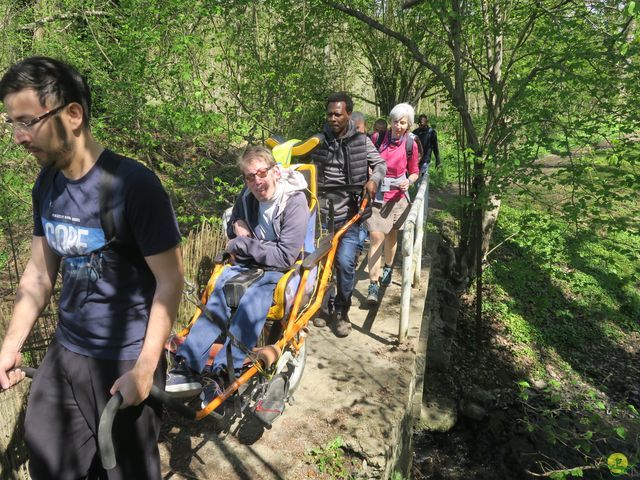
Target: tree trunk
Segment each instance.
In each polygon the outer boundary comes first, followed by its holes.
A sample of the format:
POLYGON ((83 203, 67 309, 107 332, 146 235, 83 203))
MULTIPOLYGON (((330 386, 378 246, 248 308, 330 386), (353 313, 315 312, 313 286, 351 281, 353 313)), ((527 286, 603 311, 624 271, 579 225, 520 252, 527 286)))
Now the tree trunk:
POLYGON ((483 262, 485 261, 490 248, 490 244, 493 232, 498 216, 501 204, 501 199, 495 195, 489 197, 489 207, 483 210, 482 225, 481 253, 483 262))

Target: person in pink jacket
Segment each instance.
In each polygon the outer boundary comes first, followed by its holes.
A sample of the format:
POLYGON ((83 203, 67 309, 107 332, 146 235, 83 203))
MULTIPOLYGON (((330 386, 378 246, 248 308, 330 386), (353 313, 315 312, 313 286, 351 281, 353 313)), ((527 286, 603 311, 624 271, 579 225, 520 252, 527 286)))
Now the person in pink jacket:
MULTIPOLYGON (((374 305, 378 303, 380 286, 388 286, 391 282, 393 260, 396 252, 398 231, 402 229, 410 209, 409 188, 419 177, 419 163, 420 157, 418 139, 408 138, 411 134, 409 130, 414 121, 414 108, 406 102, 395 106, 390 112, 391 126, 390 134, 379 146, 380 156, 387 162, 387 172, 373 205, 372 215, 366 223, 370 234, 370 244, 368 262, 370 284, 367 297, 367 304, 374 305), (385 264, 380 278, 380 267, 383 255, 385 264), (408 141, 410 150, 406 147, 408 141)), ((371 140, 376 144, 376 133, 371 140)))

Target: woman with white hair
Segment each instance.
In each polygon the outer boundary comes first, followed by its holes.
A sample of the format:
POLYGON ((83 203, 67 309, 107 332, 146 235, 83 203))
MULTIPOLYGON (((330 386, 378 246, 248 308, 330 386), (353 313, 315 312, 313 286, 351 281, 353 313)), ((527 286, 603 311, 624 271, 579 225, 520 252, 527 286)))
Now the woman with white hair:
MULTIPOLYGON (((410 209, 409 188, 420 177, 418 164, 420 159, 418 141, 411 138, 409 129, 414 121, 414 108, 406 102, 395 106, 390 112, 391 132, 379 147, 380 155, 387 163, 387 174, 373 204, 372 216, 366 221, 370 236, 370 244, 368 262, 370 284, 367 297, 367 304, 374 305, 378 303, 380 286, 387 286, 391 283, 392 267, 397 247, 397 234, 402 228, 410 209), (383 255, 385 264, 380 278, 380 268, 383 255), (409 142, 410 151, 406 142, 409 142)), ((372 138, 375 145, 377 139, 372 138)))

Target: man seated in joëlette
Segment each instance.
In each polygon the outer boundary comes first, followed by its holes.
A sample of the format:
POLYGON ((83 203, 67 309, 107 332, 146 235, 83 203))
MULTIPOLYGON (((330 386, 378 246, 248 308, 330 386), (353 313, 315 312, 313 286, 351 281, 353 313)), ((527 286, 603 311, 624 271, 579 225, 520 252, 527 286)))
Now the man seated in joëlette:
MULTIPOLYGON (((239 304, 229 332, 250 350, 255 346, 261 333, 272 303, 275 287, 285 271, 293 265, 301 253, 309 218, 309 212, 305 191, 307 184, 302 174, 292 169, 281 169, 276 163, 270 151, 266 148, 258 146, 247 149, 237 162, 247 186, 235 203, 227 229, 230 240, 225 250, 231 256, 233 265, 224 269, 216 281, 216 285, 207 302, 206 308, 210 315, 225 325, 232 313, 224 297, 223 286, 232 278, 253 267, 264 268, 264 274, 248 287, 239 304)), ((205 371, 212 346, 222 332, 218 324, 210 321, 203 312, 192 326, 189 334, 176 351, 178 363, 167 375, 166 392, 183 395, 196 393, 203 388, 201 373, 205 371)), ((205 385, 204 399, 213 398, 223 390, 221 382, 211 381, 211 377, 220 379, 220 373, 231 367, 238 371, 243 367, 245 355, 241 349, 232 344, 233 366, 227 366, 226 343, 214 359, 211 373, 205 385)))

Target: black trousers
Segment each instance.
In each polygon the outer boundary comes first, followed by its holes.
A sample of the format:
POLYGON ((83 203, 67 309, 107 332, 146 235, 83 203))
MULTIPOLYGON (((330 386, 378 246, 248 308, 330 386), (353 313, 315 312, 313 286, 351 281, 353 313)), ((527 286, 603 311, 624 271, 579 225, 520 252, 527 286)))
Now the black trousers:
MULTIPOLYGON (((25 419, 25 438, 30 457, 29 470, 33 480, 48 479, 157 479, 161 479, 159 452, 157 444, 161 423, 162 405, 151 398, 139 405, 119 411, 114 422, 113 430, 117 467, 109 472, 103 469, 99 459, 97 438, 100 415, 111 396, 109 390, 117 378, 134 366, 136 360, 122 361, 96 359, 73 353, 53 340, 31 387, 25 419)), ((164 356, 154 376, 154 383, 164 389, 166 365, 164 356)))

